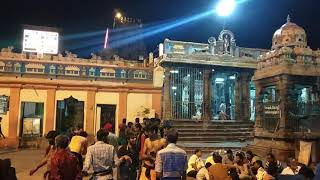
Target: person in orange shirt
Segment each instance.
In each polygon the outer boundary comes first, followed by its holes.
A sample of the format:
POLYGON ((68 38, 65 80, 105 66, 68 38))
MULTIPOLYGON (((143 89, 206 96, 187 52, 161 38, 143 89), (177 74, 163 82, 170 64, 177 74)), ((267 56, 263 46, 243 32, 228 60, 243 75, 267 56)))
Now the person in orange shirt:
POLYGON ((230 180, 232 179, 229 175, 228 173, 231 168, 235 168, 234 167, 233 165, 222 164, 222 157, 220 155, 216 155, 215 157, 214 155, 214 160, 215 164, 208 168, 210 179, 219 180, 230 180))

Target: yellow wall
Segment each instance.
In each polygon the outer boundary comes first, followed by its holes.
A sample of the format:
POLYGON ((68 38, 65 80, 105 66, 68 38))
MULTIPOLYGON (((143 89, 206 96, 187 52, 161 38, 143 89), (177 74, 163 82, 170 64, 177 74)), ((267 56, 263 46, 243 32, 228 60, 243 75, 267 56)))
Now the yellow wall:
POLYGON ((19 113, 18 130, 17 134, 19 135, 19 132, 21 124, 20 125, 21 121, 20 120, 22 115, 21 114, 21 103, 24 102, 31 102, 44 103, 43 125, 43 129, 42 132, 44 132, 44 129, 46 124, 45 119, 46 121, 46 109, 47 91, 45 90, 27 89, 21 89, 20 94, 20 102, 19 113))
POLYGON ((159 66, 154 69, 153 83, 154 87, 162 87, 163 85, 163 81, 164 69, 161 67, 159 66))
POLYGON ((152 94, 146 94, 134 93, 130 93, 129 95, 128 93, 127 104, 127 122, 134 122, 135 118, 139 115, 138 114, 137 112, 141 112, 143 109, 144 108, 149 108, 152 112, 152 94))
MULTIPOLYGON (((8 136, 9 126, 9 110, 6 115, 0 115, 3 119, 2 118, 1 126, 3 134, 7 137, 8 136)), ((10 96, 10 88, 0 88, 0 96, 3 95, 10 96)))
MULTIPOLYGON (((61 90, 57 90, 56 93, 56 99, 55 106, 56 108, 57 104, 58 99, 59 100, 63 100, 70 97, 71 96, 79 101, 83 101, 84 103, 84 117, 83 121, 84 121, 83 127, 84 125, 84 130, 86 130, 86 117, 87 95, 87 91, 73 91, 61 90)), ((56 125, 56 111, 57 109, 55 108, 55 117, 54 128, 56 125)))

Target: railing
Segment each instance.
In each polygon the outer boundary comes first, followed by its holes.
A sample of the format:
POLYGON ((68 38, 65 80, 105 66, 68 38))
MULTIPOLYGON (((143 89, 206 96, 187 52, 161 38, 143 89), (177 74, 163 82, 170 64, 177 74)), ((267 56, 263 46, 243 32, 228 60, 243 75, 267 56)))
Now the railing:
POLYGON ((172 103, 172 119, 191 119, 198 120, 202 119, 205 114, 205 107, 203 102, 190 102, 180 101, 176 101, 172 103))

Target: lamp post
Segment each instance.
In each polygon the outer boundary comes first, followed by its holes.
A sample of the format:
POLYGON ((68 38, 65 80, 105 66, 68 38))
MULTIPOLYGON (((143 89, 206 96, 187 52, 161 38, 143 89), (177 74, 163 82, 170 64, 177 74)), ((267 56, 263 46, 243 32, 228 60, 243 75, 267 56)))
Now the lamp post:
POLYGON ((122 14, 119 12, 118 11, 114 17, 113 26, 113 30, 115 28, 116 20, 117 19, 121 19, 122 18, 122 14))

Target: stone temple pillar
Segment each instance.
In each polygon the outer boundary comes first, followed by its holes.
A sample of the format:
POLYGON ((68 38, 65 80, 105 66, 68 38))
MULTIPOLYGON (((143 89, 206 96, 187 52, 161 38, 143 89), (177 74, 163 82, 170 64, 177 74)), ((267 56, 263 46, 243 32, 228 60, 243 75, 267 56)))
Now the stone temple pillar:
POLYGON ((206 69, 204 70, 203 83, 204 83, 203 88, 203 106, 204 110, 203 112, 202 119, 205 121, 210 121, 211 117, 211 74, 212 70, 208 69, 206 69))
POLYGON ((241 72, 240 78, 241 84, 241 119, 243 121, 249 121, 250 119, 250 109, 249 111, 250 105, 250 79, 249 75, 250 76, 248 72, 241 72))
POLYGON ((262 97, 260 97, 262 92, 262 88, 260 84, 256 81, 255 84, 256 92, 255 90, 256 100, 255 104, 256 108, 255 106, 256 111, 255 115, 256 115, 255 124, 255 128, 256 132, 257 130, 261 130, 262 126, 262 120, 263 116, 262 118, 263 110, 263 105, 261 101, 262 99, 262 97))
POLYGON ((279 92, 280 102, 279 106, 281 113, 280 117, 279 130, 280 133, 288 131, 290 127, 289 126, 289 119, 288 114, 289 110, 288 105, 289 107, 288 99, 289 101, 288 94, 289 89, 288 76, 286 75, 282 75, 280 78, 280 79, 277 84, 277 89, 279 92))
POLYGON ((235 120, 238 121, 241 119, 241 110, 240 112, 241 108, 241 79, 238 75, 236 78, 237 78, 235 84, 235 120))
POLYGON ((170 86, 171 74, 170 72, 171 68, 165 68, 165 72, 164 73, 165 77, 164 77, 163 94, 163 120, 171 120, 172 116, 172 105, 170 91, 170 86))

